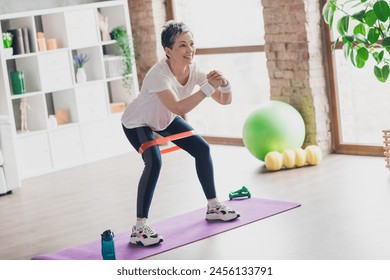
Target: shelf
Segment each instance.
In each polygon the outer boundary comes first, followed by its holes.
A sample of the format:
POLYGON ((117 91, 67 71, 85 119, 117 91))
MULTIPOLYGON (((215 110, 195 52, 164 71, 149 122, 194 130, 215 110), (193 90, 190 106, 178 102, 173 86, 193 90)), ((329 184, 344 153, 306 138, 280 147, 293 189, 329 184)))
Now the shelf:
MULTIPOLYGON (((138 93, 138 84, 135 65, 129 89, 123 87, 123 75, 108 77, 105 65, 104 55, 120 56, 116 41, 103 36, 99 26, 97 13, 104 17, 108 17, 108 33, 116 26, 124 26, 131 39, 131 30, 127 0, 113 0, 43 10, 29 11, 7 15, 0 15, 0 28, 2 32, 15 29, 28 30, 30 52, 4 57, 4 50, 0 49, 3 68, 0 86, 0 114, 7 115, 13 120, 12 130, 15 137, 18 156, 17 160, 22 178, 27 178, 99 159, 129 152, 129 145, 121 126, 121 112, 111 112, 111 103, 119 103, 123 106, 131 102, 138 93), (87 75, 87 83, 76 83, 76 70, 73 60, 73 55, 84 53, 90 58, 84 67, 87 75), (18 81, 12 85, 11 73, 17 71, 22 72, 18 81), (55 49, 47 49, 49 39, 57 44, 55 49), (27 121, 27 132, 22 132, 22 119, 27 121), (25 111, 21 111, 21 103, 26 101, 28 105, 25 111), (45 38, 38 38, 38 33, 45 38)), ((116 110, 122 110, 119 106, 116 110)))
POLYGON ((67 124, 57 125, 56 127, 48 128, 48 130, 46 131, 53 132, 58 131, 70 128, 71 127, 78 127, 78 124, 76 123, 69 123, 67 124))
POLYGON ((101 44, 103 46, 116 44, 118 42, 115 40, 111 40, 109 41, 102 41, 101 44))
POLYGON ((34 53, 20 54, 14 55, 6 57, 5 56, 5 60, 9 60, 22 58, 36 56, 37 54, 36 52, 32 52, 34 53))
POLYGON ((24 131, 24 132, 20 130, 17 130, 17 137, 19 138, 28 137, 41 134, 46 133, 46 129, 41 129, 43 130, 34 130, 24 131))
POLYGON ((67 51, 70 49, 66 47, 62 47, 60 48, 55 49, 51 50, 39 51, 36 53, 39 57, 39 55, 43 55, 49 53, 54 53, 63 51, 67 51))
POLYGON ((114 77, 106 78, 107 83, 108 82, 117 81, 120 81, 124 78, 121 76, 116 76, 118 77, 114 77))
POLYGON ((19 99, 26 97, 36 96, 37 95, 41 95, 42 93, 42 91, 36 91, 34 92, 28 92, 24 94, 12 95, 11 98, 12 100, 19 99))
POLYGON ((57 49, 41 51, 27 53, 25 54, 19 54, 6 57, 5 56, 5 60, 10 60, 23 58, 30 57, 39 56, 41 54, 56 52, 63 50, 67 50, 69 48, 57 48, 57 49))

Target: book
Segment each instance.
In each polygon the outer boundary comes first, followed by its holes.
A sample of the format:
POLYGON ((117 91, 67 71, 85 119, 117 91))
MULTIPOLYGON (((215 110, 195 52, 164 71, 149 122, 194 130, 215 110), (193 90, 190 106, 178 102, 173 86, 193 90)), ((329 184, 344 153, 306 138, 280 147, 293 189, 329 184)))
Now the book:
POLYGON ((23 40, 24 45, 24 49, 25 53, 30 53, 30 46, 29 33, 27 28, 22 28, 23 40))
POLYGON ((17 28, 19 29, 15 29, 9 30, 7 31, 13 34, 13 40, 12 47, 14 51, 14 55, 20 54, 24 54, 25 53, 24 46, 23 37, 23 33, 21 28, 17 28))

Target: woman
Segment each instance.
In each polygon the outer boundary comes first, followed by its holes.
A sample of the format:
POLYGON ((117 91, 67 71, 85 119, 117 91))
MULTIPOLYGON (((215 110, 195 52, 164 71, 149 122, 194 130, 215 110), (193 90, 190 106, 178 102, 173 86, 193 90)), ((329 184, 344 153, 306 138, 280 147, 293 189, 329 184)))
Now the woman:
MULTIPOLYGON (((161 42, 167 56, 151 68, 145 77, 139 95, 133 102, 129 104, 122 117, 122 123, 124 131, 129 141, 137 151, 142 144, 154 139, 153 131, 162 136, 167 136, 194 129, 180 117, 193 109, 207 97, 211 97, 217 102, 224 105, 231 103, 232 95, 228 81, 220 72, 214 70, 207 74, 203 73, 193 61, 195 50, 193 35, 186 25, 180 22, 170 21, 165 24, 161 36, 161 42), (193 92, 195 85, 200 85, 200 90, 193 92)), ((137 200, 137 220, 130 238, 130 243, 148 246, 162 242, 163 238, 147 225, 147 221, 149 209, 162 164, 160 152, 158 146, 153 146, 144 151, 142 155, 145 165, 138 187, 137 200)), ((240 214, 218 201, 215 190, 213 168, 209 146, 201 136, 195 135, 188 137, 173 142, 195 158, 197 174, 207 200, 207 206, 206 219, 228 221, 238 218, 240 214)))

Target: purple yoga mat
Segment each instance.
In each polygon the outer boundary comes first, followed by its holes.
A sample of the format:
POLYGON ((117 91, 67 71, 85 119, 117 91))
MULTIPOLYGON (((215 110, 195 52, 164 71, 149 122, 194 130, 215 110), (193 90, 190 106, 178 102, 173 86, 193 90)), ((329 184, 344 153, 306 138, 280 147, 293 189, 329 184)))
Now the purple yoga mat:
MULTIPOLYGON (((257 221, 300 206, 298 203, 255 198, 241 199, 226 201, 225 203, 240 213, 241 217, 233 221, 227 222, 221 222, 217 221, 209 222, 205 220, 205 208, 200 209, 163 220, 151 224, 151 227, 161 234, 164 238, 163 242, 156 246, 148 247, 144 247, 129 245, 129 241, 130 231, 116 234, 114 239, 115 245, 116 259, 129 260, 143 259, 196 241, 257 221)), ((34 256, 32 260, 102 260, 100 239, 95 241, 49 254, 34 256)), ((96 235, 100 236, 100 232, 96 235)))

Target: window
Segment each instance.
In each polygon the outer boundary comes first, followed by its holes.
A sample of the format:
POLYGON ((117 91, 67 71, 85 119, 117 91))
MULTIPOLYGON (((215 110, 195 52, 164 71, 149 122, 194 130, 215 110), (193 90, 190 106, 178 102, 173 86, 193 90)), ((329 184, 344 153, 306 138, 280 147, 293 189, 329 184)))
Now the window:
MULTIPOLYGON (((361 69, 354 67, 349 60, 348 62, 344 57, 341 43, 338 44, 334 52, 331 51, 330 47, 337 35, 335 29, 330 31, 327 25, 324 25, 325 34, 327 42, 326 47, 328 63, 331 96, 333 108, 333 116, 336 152, 354 154, 383 155, 383 145, 382 130, 390 128, 390 116, 389 112, 390 100, 390 89, 389 82, 383 83, 379 82, 374 75, 373 71, 374 61, 370 59, 365 67, 361 69)), ((334 29, 337 23, 338 19, 334 18, 334 29)), ((327 2, 323 0, 322 2, 323 6, 327 2)))
POLYGON ((337 50, 334 56, 337 81, 337 96, 339 105, 340 123, 341 125, 340 142, 346 144, 377 145, 382 146, 383 139, 381 130, 390 128, 390 85, 387 83, 382 83, 377 80, 373 72, 373 63, 366 65, 364 69, 357 69, 344 59, 343 50, 337 50))
POLYGON ((270 85, 266 63, 264 48, 264 34, 261 1, 255 0, 245 0, 241 1, 231 0, 171 0, 170 3, 173 8, 173 17, 186 23, 191 29, 194 35, 197 50, 196 59, 202 69, 206 72, 216 69, 220 70, 230 81, 233 91, 233 103, 228 106, 222 106, 210 99, 206 100, 186 116, 188 120, 201 135, 209 136, 212 142, 223 142, 242 143, 242 130, 246 117, 263 102, 269 100, 270 85))

